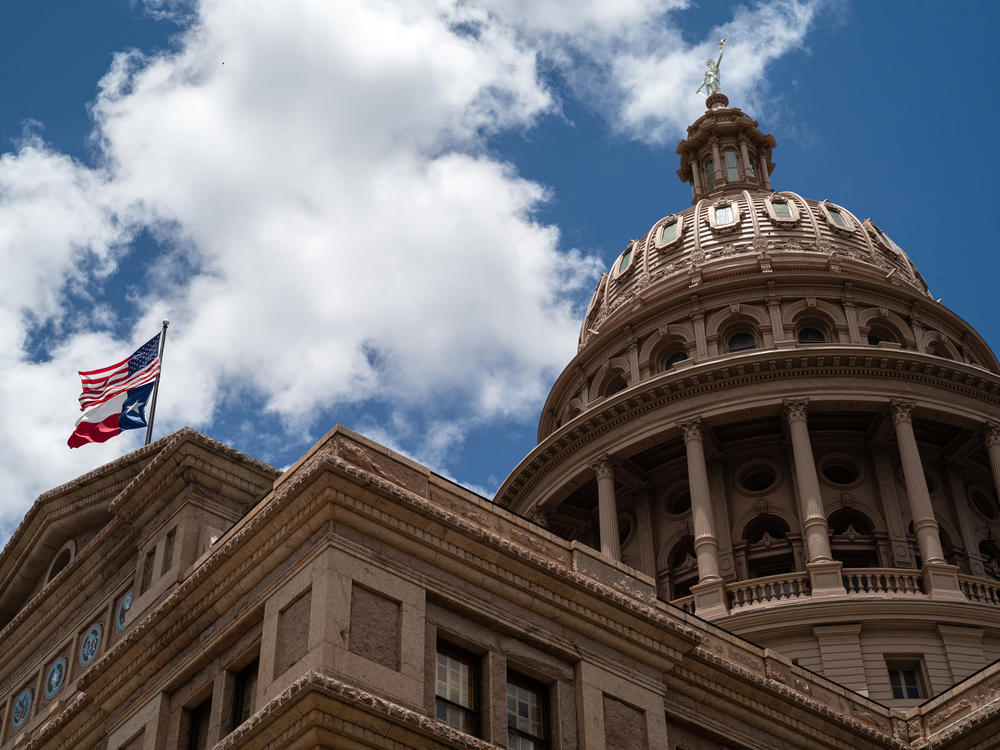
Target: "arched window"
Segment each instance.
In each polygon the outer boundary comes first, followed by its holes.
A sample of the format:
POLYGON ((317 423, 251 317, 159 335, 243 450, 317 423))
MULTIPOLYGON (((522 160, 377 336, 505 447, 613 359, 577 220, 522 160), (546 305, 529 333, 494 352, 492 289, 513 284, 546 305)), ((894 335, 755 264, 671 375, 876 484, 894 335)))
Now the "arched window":
POLYGON ((626 389, 629 385, 622 374, 615 374, 603 386, 601 395, 606 398, 626 389))
POLYGON ((799 330, 797 337, 799 343, 825 343, 827 339, 823 331, 818 328, 810 326, 806 326, 799 330))
POLYGON ((47 579, 47 582, 52 580, 68 565, 72 558, 72 552, 68 547, 64 547, 57 555, 51 566, 47 579))
POLYGON ((842 562, 845 568, 863 568, 880 567, 876 538, 870 521, 861 513, 853 509, 843 508, 830 515, 828 522, 831 538, 831 548, 834 559, 842 562))
POLYGON ((891 327, 884 323, 876 322, 870 326, 867 338, 869 344, 875 346, 883 342, 896 343, 901 343, 900 336, 891 327))
POLYGON ((676 351, 665 358, 663 368, 664 371, 672 369, 677 364, 688 359, 688 355, 686 351, 676 351))
POLYGON ((757 345, 756 339, 752 332, 745 331, 742 331, 731 334, 727 341, 727 350, 730 352, 736 352, 754 349, 757 345))
POLYGON ((951 353, 943 343, 939 341, 931 341, 927 347, 928 353, 932 354, 932 355, 948 359, 954 359, 951 353))
POLYGON ((788 538, 789 527, 780 517, 769 514, 762 514, 753 519, 745 528, 743 533, 744 549, 749 577, 755 578, 792 572, 794 567, 794 557, 791 544, 788 538))

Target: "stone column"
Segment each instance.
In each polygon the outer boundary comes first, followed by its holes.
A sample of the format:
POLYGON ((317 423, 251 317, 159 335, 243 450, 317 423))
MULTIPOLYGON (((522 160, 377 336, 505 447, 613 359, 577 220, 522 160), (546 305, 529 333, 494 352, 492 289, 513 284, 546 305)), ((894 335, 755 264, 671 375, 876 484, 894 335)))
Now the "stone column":
POLYGON ((765 189, 771 189, 768 170, 767 169, 767 160, 765 154, 760 154, 759 158, 760 160, 760 173, 762 182, 765 189))
POLYGON ((696 312, 692 314, 691 318, 695 333, 696 345, 696 355, 699 360, 705 360, 708 356, 708 349, 706 332, 705 317, 704 312, 696 312))
POLYGON ((997 494, 1000 499, 1000 422, 991 420, 986 423, 984 432, 984 436, 997 494))
POLYGON ((696 419, 680 424, 686 448, 689 489, 691 497, 694 544, 700 582, 691 588, 695 601, 695 612, 705 619, 725 616, 728 612, 725 584, 719 574, 719 544, 714 528, 714 514, 709 487, 703 440, 704 436, 701 420, 696 419))
POLYGON ((783 403, 784 413, 788 424, 792 447, 797 489, 799 497, 799 510, 808 560, 806 567, 810 574, 812 596, 833 596, 845 593, 841 575, 842 564, 833 560, 829 540, 829 530, 825 515, 807 424, 807 400, 788 400, 783 403))
POLYGON ((913 402, 895 400, 890 402, 890 409, 895 429, 903 473, 913 521, 913 526, 923 563, 923 573, 925 589, 931 598, 952 599, 964 599, 959 586, 957 575, 957 566, 948 565, 944 559, 936 522, 912 425, 913 402))
POLYGON ((787 340, 783 322, 781 318, 781 303, 780 299, 768 299, 767 306, 775 343, 782 342, 787 340))
POLYGON ((717 138, 712 137, 711 142, 714 170, 714 186, 717 186, 725 180, 725 175, 724 166, 722 162, 717 138))
POLYGON ((751 161, 749 157, 747 146, 747 139, 745 135, 741 135, 739 139, 739 145, 741 157, 741 172, 744 180, 749 180, 751 177, 750 169, 751 161))
POLYGON ((597 479, 598 491, 599 529, 601 553, 610 558, 617 561, 621 559, 615 490, 613 462, 607 454, 601 456, 591 464, 591 468, 595 473, 597 479))
POLYGON ((700 173, 701 168, 700 161, 694 156, 690 161, 692 169, 694 193, 696 198, 701 196, 704 192, 704 187, 702 181, 702 177, 700 173))

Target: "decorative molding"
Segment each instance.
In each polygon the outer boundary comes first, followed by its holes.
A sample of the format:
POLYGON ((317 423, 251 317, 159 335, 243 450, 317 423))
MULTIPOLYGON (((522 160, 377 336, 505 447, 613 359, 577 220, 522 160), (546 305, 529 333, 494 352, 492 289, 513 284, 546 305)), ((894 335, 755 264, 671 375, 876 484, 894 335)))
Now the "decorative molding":
POLYGON ((890 400, 890 411, 894 425, 907 424, 912 424, 912 412, 916 405, 914 401, 902 400, 890 400))
POLYGON ((790 399, 782 402, 782 406, 784 415, 789 424, 796 422, 807 422, 808 412, 808 399, 790 399))
POLYGON ((677 424, 683 435, 685 443, 693 441, 702 441, 704 437, 704 428, 700 417, 693 418, 695 419, 677 424))

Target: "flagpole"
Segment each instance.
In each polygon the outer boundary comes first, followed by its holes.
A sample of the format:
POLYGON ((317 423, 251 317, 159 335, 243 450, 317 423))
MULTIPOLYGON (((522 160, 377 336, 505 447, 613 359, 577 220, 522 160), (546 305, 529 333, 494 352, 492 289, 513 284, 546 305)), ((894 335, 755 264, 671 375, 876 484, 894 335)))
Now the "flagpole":
POLYGON ((165 340, 169 321, 165 319, 162 322, 162 330, 160 339, 158 356, 159 360, 160 372, 155 379, 153 389, 148 422, 144 445, 148 445, 151 441, 156 405, 159 382, 162 375, 163 358, 163 354, 165 346, 165 340))

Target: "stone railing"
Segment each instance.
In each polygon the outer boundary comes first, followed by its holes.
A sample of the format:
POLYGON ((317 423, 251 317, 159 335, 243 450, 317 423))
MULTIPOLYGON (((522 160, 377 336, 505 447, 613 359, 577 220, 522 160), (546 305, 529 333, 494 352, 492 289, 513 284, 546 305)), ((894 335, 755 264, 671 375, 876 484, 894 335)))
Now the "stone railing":
POLYGON ((811 592, 808 572, 800 572, 771 576, 731 583, 727 585, 730 611, 758 605, 772 603, 808 597, 811 592))
POLYGON ((693 594, 688 596, 669 601, 672 605, 679 608, 688 613, 695 613, 695 607, 693 594))
POLYGON ((921 572, 916 570, 861 568, 861 569, 843 569, 843 581, 847 594, 910 595, 923 596, 924 592, 921 572))
POLYGON ((1000 606, 1000 582, 993 581, 961 574, 958 576, 961 588, 966 597, 970 601, 1000 606))

